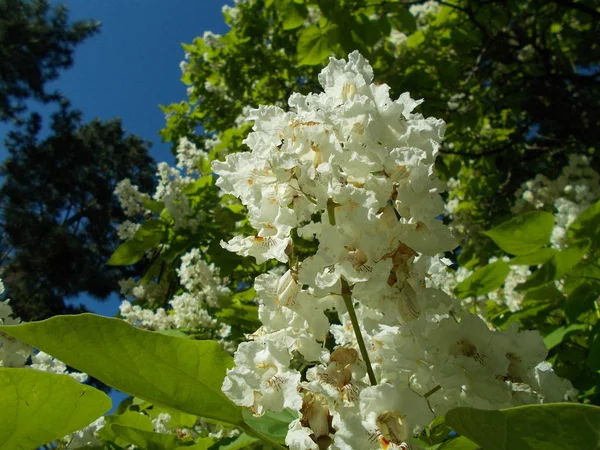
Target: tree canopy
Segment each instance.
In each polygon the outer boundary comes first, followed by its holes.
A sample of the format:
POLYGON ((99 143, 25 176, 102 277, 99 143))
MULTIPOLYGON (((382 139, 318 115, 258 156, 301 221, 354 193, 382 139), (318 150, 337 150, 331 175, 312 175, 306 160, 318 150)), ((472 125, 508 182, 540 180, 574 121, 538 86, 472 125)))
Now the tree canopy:
POLYGON ((61 98, 59 92, 47 92, 47 83, 58 78, 60 72, 72 66, 74 49, 78 44, 99 31, 99 23, 92 21, 80 21, 69 24, 67 7, 63 4, 52 8, 48 0, 0 0, 0 121, 15 119, 26 110, 25 100, 32 98, 43 102, 56 101, 61 98))
POLYGON ((131 272, 104 265, 119 242, 116 226, 126 218, 113 192, 118 182, 125 178, 150 190, 154 185, 155 164, 148 154, 149 143, 134 135, 126 135, 119 119, 107 121, 95 120, 86 124, 81 124, 81 113, 70 109, 67 103, 62 103, 60 111, 52 115, 50 134, 43 139, 39 137, 42 119, 34 113, 25 124, 9 134, 6 145, 11 157, 2 166, 3 185, 0 189, 0 203, 4 245, 3 277, 13 302, 14 308, 20 316, 32 320, 46 318, 65 311, 64 298, 84 292, 99 298, 105 298, 118 288, 118 280, 131 272))

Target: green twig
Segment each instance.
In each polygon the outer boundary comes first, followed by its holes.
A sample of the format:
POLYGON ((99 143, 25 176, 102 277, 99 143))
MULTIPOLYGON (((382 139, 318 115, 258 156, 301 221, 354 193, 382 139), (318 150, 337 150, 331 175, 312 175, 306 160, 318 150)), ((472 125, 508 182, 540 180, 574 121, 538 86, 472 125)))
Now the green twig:
POLYGON ((351 297, 351 289, 346 280, 342 276, 341 280, 342 286, 342 295, 346 307, 348 311, 362 357, 365 363, 369 379, 372 386, 376 386, 377 381, 371 365, 367 350, 364 341, 362 334, 354 308, 351 297))
POLYGON ((329 222, 331 226, 335 226, 336 225, 335 212, 335 207, 340 206, 340 205, 336 203, 330 198, 327 201, 327 210, 329 222))
POLYGON ((425 398, 427 398, 429 397, 442 388, 440 387, 442 386, 438 385, 437 386, 433 388, 422 396, 425 398))

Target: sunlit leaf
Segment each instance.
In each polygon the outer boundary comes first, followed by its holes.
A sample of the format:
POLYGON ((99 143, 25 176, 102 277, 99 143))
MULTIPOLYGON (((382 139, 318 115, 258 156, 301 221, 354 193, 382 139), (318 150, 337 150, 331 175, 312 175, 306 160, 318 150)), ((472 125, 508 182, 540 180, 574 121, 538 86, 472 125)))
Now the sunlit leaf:
POLYGON ((545 450, 568 449, 598 449, 600 441, 600 407, 579 404, 565 403, 561 404, 529 405, 497 411, 469 408, 457 408, 449 411, 446 415, 446 423, 458 432, 480 445, 486 450, 545 450))
POLYGON ((10 326, 0 326, 0 330, 58 358, 67 364, 84 372, 125 393, 196 415, 216 419, 227 423, 238 424, 242 422, 241 409, 232 403, 220 390, 227 369, 233 365, 232 357, 215 341, 199 341, 168 336, 135 328, 122 320, 103 317, 90 314, 68 316, 59 316, 43 321, 10 326))
POLYGON ((534 211, 525 213, 519 216, 515 217, 484 233, 492 239, 501 249, 510 254, 515 255, 526 255, 535 251, 548 244, 554 224, 554 216, 549 213, 541 211, 534 211))
POLYGON ((85 427, 111 408, 111 400, 106 394, 90 386, 81 384, 68 375, 61 375, 24 368, 0 368, 0 449, 19 449, 28 450, 42 445, 85 427))

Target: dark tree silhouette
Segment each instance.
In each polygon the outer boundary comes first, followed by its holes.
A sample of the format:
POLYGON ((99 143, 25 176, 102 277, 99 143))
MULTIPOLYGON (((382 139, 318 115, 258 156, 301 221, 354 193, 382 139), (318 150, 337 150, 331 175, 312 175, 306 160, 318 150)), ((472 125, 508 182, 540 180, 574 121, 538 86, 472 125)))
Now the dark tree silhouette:
POLYGON ((63 5, 51 8, 47 0, 0 0, 0 121, 19 119, 19 115, 26 109, 24 101, 29 98, 47 102, 59 100, 61 95, 56 92, 48 93, 46 89, 46 83, 57 78, 61 70, 71 67, 73 60, 73 53, 75 46, 87 38, 99 31, 99 23, 94 21, 80 21, 69 24, 67 7, 63 5))
POLYGON ((70 109, 68 102, 62 100, 59 112, 52 115, 50 134, 43 141, 38 138, 42 122, 40 116, 35 113, 8 136, 5 144, 10 154, 0 173, 5 178, 0 193, 0 216, 3 233, 2 275, 16 315, 25 320, 37 320, 72 311, 64 305, 64 298, 85 292, 102 300, 118 288, 117 280, 130 274, 131 268, 104 266, 119 242, 115 226, 126 218, 113 192, 116 184, 127 177, 144 191, 152 191, 154 184, 155 163, 148 154, 149 143, 133 135, 125 135, 119 119, 108 121, 95 120, 85 125, 81 125, 81 113, 70 109))

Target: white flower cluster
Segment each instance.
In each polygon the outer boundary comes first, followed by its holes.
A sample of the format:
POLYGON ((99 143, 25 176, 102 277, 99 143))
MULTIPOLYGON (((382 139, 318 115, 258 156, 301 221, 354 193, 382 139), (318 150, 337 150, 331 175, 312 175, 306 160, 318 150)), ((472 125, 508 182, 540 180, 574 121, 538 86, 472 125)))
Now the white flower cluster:
MULTIPOLYGON (((465 305, 473 305, 478 309, 485 304, 486 300, 491 300, 498 304, 504 304, 513 312, 520 310, 526 294, 526 292, 516 290, 517 285, 525 282, 532 273, 528 266, 520 265, 509 265, 510 270, 501 288, 476 298, 472 297, 466 298, 462 300, 465 305)), ((432 285, 451 295, 457 285, 472 275, 475 272, 464 267, 460 267, 455 271, 447 270, 437 273, 431 277, 432 285)), ((493 257, 488 259, 488 265, 498 261, 498 257, 493 257)), ((501 261, 509 263, 511 258, 504 256, 501 261)))
POLYGON ((105 416, 101 416, 87 426, 61 439, 62 447, 67 449, 92 448, 101 448, 103 443, 98 437, 97 434, 105 425, 105 416))
POLYGON ((127 216, 133 217, 145 211, 144 207, 142 206, 142 202, 149 198, 147 194, 141 193, 140 194, 138 186, 132 184, 130 179, 126 178, 117 184, 114 193, 119 199, 122 208, 127 216))
MULTIPOLYGON (((22 367, 26 365, 27 361, 31 355, 32 351, 31 347, 14 338, 0 333, 0 367, 22 367)), ((9 299, 0 302, 0 325, 16 325, 20 323, 20 319, 12 316, 13 312, 9 304, 9 299)), ((0 280, 0 293, 4 292, 4 286, 0 280)))
POLYGON ((444 122, 411 112, 419 104, 406 93, 391 101, 388 86, 373 84, 373 69, 358 52, 352 52, 347 61, 332 59, 319 76, 324 93, 290 96, 290 113, 273 106, 262 106, 253 112, 254 130, 245 141, 252 151, 229 155, 225 162, 212 162, 221 189, 239 197, 248 210, 250 223, 257 231, 255 236, 237 237, 221 244, 228 250, 256 258, 259 263, 272 258, 291 266, 282 276, 273 272, 259 276, 255 281, 262 327, 235 352, 235 367, 228 372, 222 388, 229 398, 258 415, 287 408, 298 412, 298 419, 291 424, 286 442, 291 449, 363 449, 402 448, 433 419, 460 404, 494 409, 523 403, 562 400, 569 390, 543 361, 547 353, 540 335, 534 332, 492 332, 480 318, 462 310, 457 300, 428 285, 429 273, 443 271, 444 261, 434 256, 455 247, 455 241, 438 217, 445 209, 440 194, 446 186, 435 177, 433 165, 444 130, 444 122), (319 241, 316 253, 303 259, 296 254, 294 240, 294 235, 319 241))
MULTIPOLYGON (((203 258, 199 249, 194 249, 182 256, 180 267, 177 271, 181 284, 186 290, 175 296, 169 301, 170 309, 159 308, 155 311, 143 308, 138 305, 132 305, 127 299, 120 304, 120 314, 123 319, 135 326, 151 330, 181 329, 194 330, 212 330, 220 340, 225 340, 230 332, 230 327, 221 323, 208 312, 207 307, 218 307, 220 298, 231 295, 231 291, 224 285, 224 281, 219 276, 218 269, 212 264, 207 264, 203 258)), ((131 279, 122 284, 122 291, 127 295, 132 295, 139 300, 152 300, 147 297, 148 291, 152 286, 164 293, 162 286, 155 283, 150 283, 143 285, 137 284, 131 279)))
POLYGON ((133 238, 138 230, 140 228, 141 224, 133 222, 129 220, 125 220, 125 221, 118 225, 117 230, 118 235, 121 240, 127 240, 133 238))
POLYGON ((545 210, 555 213, 555 226, 552 231, 551 242, 552 247, 560 249, 565 246, 568 226, 588 207, 600 198, 600 175, 590 165, 588 156, 572 154, 569 158, 569 164, 563 168, 560 176, 555 180, 550 180, 543 175, 539 174, 533 179, 523 184, 516 194, 517 200, 512 210, 515 215, 526 211, 535 210, 545 210))
POLYGON ((159 201, 163 201, 168 212, 175 222, 174 229, 194 229, 199 225, 199 221, 190 204, 190 200, 182 190, 195 180, 191 177, 187 176, 182 176, 178 169, 170 167, 167 163, 163 162, 158 164, 158 185, 152 199, 159 201))
MULTIPOLYGON (((67 371, 67 366, 62 362, 43 352, 34 352, 33 348, 10 336, 0 333, 0 367, 28 367, 36 370, 60 374, 67 374, 82 384, 87 381, 88 375, 84 373, 67 371)), ((22 322, 20 319, 13 316, 13 312, 8 299, 4 301, 0 301, 0 325, 16 325, 22 322)), ((4 293, 5 289, 3 283, 0 279, 0 295, 4 293)))
POLYGON ((427 1, 411 5, 409 9, 410 13, 417 18, 417 22, 420 27, 424 27, 427 23, 427 19, 431 16, 436 15, 440 8, 440 1, 432 0, 427 1))
MULTIPOLYGON (((199 224, 202 218, 193 209, 189 199, 183 190, 198 178, 198 164, 202 157, 202 151, 196 148, 192 142, 184 138, 180 141, 177 151, 177 168, 171 167, 166 163, 159 163, 157 172, 158 184, 155 192, 152 197, 155 201, 162 201, 173 220, 175 229, 189 229, 194 230, 199 224)), ((129 179, 125 179, 117 184, 114 193, 119 199, 122 208, 128 217, 137 217, 141 214, 153 214, 143 206, 143 201, 151 199, 148 194, 139 192, 138 186, 133 185, 129 179)), ((127 220, 118 226, 117 232, 120 238, 124 240, 132 238, 141 225, 127 220)))
POLYGON ((198 175, 198 167, 203 157, 204 152, 197 148, 194 143, 185 137, 180 139, 180 140, 176 150, 177 168, 185 172, 186 176, 198 175))
POLYGON ((208 437, 218 440, 226 438, 234 438, 240 435, 240 430, 236 428, 227 428, 220 425, 207 422, 199 416, 192 428, 174 428, 171 423, 173 417, 168 413, 160 413, 152 422, 155 432, 166 434, 177 434, 180 439, 187 439, 194 440, 201 436, 208 437))

